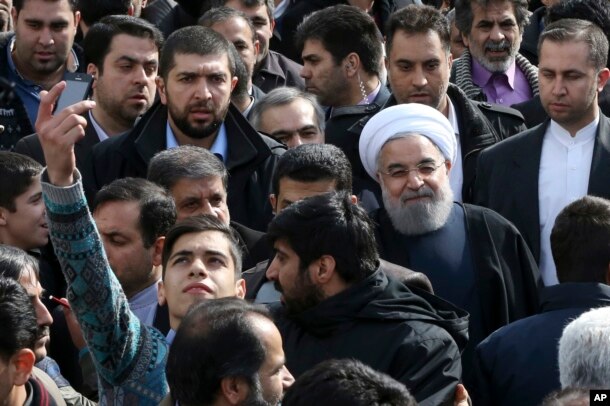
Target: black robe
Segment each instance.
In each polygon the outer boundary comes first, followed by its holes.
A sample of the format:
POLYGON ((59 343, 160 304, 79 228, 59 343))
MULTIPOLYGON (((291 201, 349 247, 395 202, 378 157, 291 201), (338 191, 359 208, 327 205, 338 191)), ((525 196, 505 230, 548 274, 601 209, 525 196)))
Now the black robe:
MULTIPOLYGON (((475 276, 475 283, 480 296, 482 325, 484 334, 489 335, 498 328, 517 320, 536 313, 538 304, 538 290, 542 285, 538 268, 529 249, 520 233, 512 224, 492 210, 468 204, 463 204, 466 220, 467 237, 469 241, 475 276)), ((412 267, 407 251, 400 243, 400 233, 395 230, 387 213, 383 208, 370 216, 377 222, 376 235, 381 258, 416 271, 421 271, 412 267)), ((435 289, 435 293, 442 297, 442 293, 435 289)))

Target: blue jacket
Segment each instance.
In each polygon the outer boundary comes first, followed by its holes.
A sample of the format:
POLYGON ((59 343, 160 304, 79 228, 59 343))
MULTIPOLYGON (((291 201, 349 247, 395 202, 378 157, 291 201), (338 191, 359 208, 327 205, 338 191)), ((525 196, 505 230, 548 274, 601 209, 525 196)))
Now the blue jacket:
POLYGON ((565 325, 589 309, 604 306, 610 306, 610 286, 596 283, 565 283, 544 288, 541 294, 541 313, 517 321, 497 330, 477 346, 475 358, 476 385, 468 388, 473 400, 473 404, 483 406, 488 405, 501 406, 506 405, 537 406, 548 393, 560 388, 557 354, 558 343, 565 325))

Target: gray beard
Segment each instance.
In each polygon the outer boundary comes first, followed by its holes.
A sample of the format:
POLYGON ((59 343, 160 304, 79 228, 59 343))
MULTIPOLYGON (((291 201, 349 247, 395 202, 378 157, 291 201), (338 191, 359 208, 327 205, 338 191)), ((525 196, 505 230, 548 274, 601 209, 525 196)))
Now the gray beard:
POLYGON ((453 206, 453 192, 447 182, 439 191, 437 196, 428 186, 424 185, 418 192, 403 193, 399 202, 394 201, 387 193, 385 188, 382 188, 384 206, 395 229, 404 235, 413 236, 421 235, 438 230, 446 224, 453 206), (402 202, 407 198, 411 198, 417 196, 430 196, 432 199, 410 203, 406 207, 402 202))
POLYGON ((510 44, 507 40, 503 40, 498 44, 489 41, 485 45, 485 50, 489 49, 500 48, 507 48, 509 53, 505 59, 490 59, 486 57, 485 52, 481 56, 477 60, 484 68, 493 73, 502 73, 506 72, 512 63, 515 59, 518 49, 510 44))

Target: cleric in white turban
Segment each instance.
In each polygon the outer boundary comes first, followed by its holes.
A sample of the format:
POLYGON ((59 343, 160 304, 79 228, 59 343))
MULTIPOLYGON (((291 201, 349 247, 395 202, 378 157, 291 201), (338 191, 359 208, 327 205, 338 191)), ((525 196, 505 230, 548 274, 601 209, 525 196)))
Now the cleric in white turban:
POLYGON ((359 149, 361 160, 366 171, 373 179, 377 179, 377 160, 382 147, 395 136, 410 133, 418 134, 427 137, 439 148, 444 157, 453 164, 456 160, 457 150, 457 141, 452 126, 446 117, 437 110, 426 105, 414 103, 409 103, 389 107, 382 110, 371 118, 364 127, 359 142, 359 149))

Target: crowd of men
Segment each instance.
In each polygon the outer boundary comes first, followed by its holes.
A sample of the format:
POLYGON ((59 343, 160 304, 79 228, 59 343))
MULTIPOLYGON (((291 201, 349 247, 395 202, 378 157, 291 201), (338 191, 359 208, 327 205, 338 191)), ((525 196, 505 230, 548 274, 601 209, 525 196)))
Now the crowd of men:
POLYGON ((381 0, 181 0, 0 0, 0 383, 0 404, 12 406, 111 405, 518 405, 586 405, 591 389, 610 389, 610 2, 604 0, 381 0), (73 89, 75 73, 92 81, 90 96, 57 110, 58 99, 73 89))

